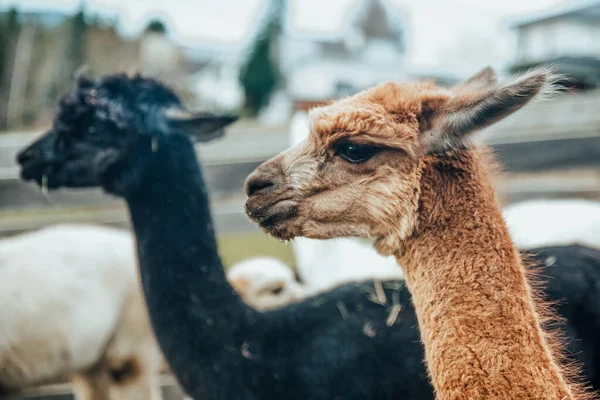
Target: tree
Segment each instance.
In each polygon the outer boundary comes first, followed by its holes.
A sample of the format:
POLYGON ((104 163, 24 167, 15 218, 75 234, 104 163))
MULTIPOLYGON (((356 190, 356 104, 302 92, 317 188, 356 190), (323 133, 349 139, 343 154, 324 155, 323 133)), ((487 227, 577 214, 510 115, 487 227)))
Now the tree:
POLYGON ((85 10, 85 1, 81 1, 79 11, 71 17, 61 26, 61 30, 64 30, 64 47, 61 49, 64 53, 64 59, 61 63, 61 68, 49 91, 49 98, 54 98, 64 91, 68 87, 72 84, 73 77, 80 69, 86 65, 86 45, 89 26, 86 19, 85 10))
POLYGON ((85 62, 85 49, 86 35, 88 30, 88 26, 85 20, 85 15, 83 5, 78 13, 73 16, 71 22, 71 31, 66 51, 67 52, 66 57, 67 61, 70 65, 69 72, 68 70, 70 80, 72 76, 85 62))
POLYGON ((15 56, 16 43, 21 29, 17 10, 12 8, 7 12, 0 14, 0 130, 6 128, 7 121, 8 103, 10 88, 15 56))
POLYGON ((267 105, 270 97, 277 87, 279 82, 279 73, 278 68, 272 57, 274 44, 279 34, 281 27, 281 21, 282 5, 281 0, 272 0, 263 28, 258 34, 246 61, 241 71, 240 77, 240 81, 245 91, 245 109, 252 115, 257 115, 262 108, 267 105))
POLYGON ((0 14, 0 77, 4 69, 12 60, 12 55, 10 52, 12 45, 18 35, 19 26, 17 10, 13 8, 6 12, 0 14))

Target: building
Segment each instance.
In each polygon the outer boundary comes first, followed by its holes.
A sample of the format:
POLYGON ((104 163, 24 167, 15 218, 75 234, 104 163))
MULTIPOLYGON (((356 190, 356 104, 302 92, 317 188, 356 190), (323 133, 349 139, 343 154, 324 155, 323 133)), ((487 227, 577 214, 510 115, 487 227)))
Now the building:
POLYGON ((279 61, 282 74, 285 78, 284 89, 289 97, 297 104, 317 102, 349 94, 385 80, 401 80, 407 78, 406 67, 406 34, 404 17, 398 10, 393 8, 384 0, 355 0, 346 13, 340 13, 323 17, 337 27, 336 31, 324 34, 295 26, 293 18, 295 12, 302 6, 301 1, 287 1, 278 48, 279 61))
MULTIPOLYGON (((350 0, 346 12, 339 12, 334 8, 327 8, 331 15, 321 15, 321 20, 325 20, 335 28, 324 33, 318 22, 309 26, 299 27, 294 24, 295 15, 304 11, 302 0, 283 0, 282 4, 280 28, 273 51, 273 56, 279 66, 281 77, 281 90, 273 95, 270 105, 261 113, 265 124, 280 123, 289 119, 293 108, 349 94, 385 80, 395 79, 400 80, 407 78, 406 57, 406 34, 404 17, 398 10, 391 7, 386 0, 350 0)), ((261 30, 261 24, 257 23, 247 42, 236 46, 211 46, 206 43, 184 49, 185 58, 194 66, 189 88, 196 91, 199 105, 209 109, 236 109, 243 105, 244 93, 239 81, 240 72, 252 40, 261 30)), ((261 15, 269 11, 267 1, 261 15)))
POLYGON ((585 0, 570 2, 563 6, 535 15, 519 18, 510 22, 510 27, 517 32, 517 51, 516 58, 511 70, 516 72, 544 64, 551 64, 555 66, 558 72, 566 75, 574 79, 573 85, 580 89, 592 89, 600 86, 600 0, 585 0))
POLYGON ((242 108, 244 101, 244 91, 239 81, 240 72, 243 65, 245 54, 240 46, 229 46, 221 45, 217 47, 206 44, 184 48, 183 53, 190 67, 189 89, 194 93, 197 107, 208 110, 236 110, 242 108))

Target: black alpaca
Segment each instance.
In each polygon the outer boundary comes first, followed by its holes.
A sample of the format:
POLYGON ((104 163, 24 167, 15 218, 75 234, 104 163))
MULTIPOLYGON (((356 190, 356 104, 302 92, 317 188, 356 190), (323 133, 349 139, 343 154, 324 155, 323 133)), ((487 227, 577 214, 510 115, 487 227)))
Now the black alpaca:
MULTIPOLYGON (((151 318, 158 340, 173 371, 188 394, 198 399, 433 399, 433 394, 426 375, 416 321, 407 289, 398 281, 351 284, 275 311, 260 313, 245 305, 226 281, 216 246, 205 185, 189 136, 204 140, 215 136, 232 118, 186 113, 175 94, 156 81, 115 75, 96 82, 80 80, 76 89, 62 100, 52 130, 18 155, 23 178, 55 187, 99 186, 127 201, 136 234, 143 282, 151 318)), ((585 372, 597 383, 599 355, 595 342, 599 331, 598 298, 600 277, 600 252, 568 245, 564 248, 549 248, 535 258, 544 262, 553 254, 557 261, 543 273, 550 276, 550 298, 566 299, 571 308, 561 308, 573 339, 568 344, 585 363, 585 372), (571 279, 569 285, 561 285, 569 271, 583 271, 587 279, 571 279), (590 307, 587 301, 596 301, 596 306, 590 307)))
POLYGON ((600 251, 576 245, 570 246, 556 246, 533 249, 527 252, 533 265, 538 265, 537 270, 542 280, 547 282, 544 286, 545 300, 556 303, 556 311, 565 320, 558 324, 567 340, 567 351, 570 358, 578 361, 582 368, 583 375, 595 391, 600 391, 600 251))
POLYGON ((117 75, 96 81, 80 80, 76 89, 62 99, 52 130, 18 156, 23 178, 47 184, 48 188, 84 186, 101 186, 108 192, 124 198, 128 204, 137 242, 143 285, 155 333, 169 364, 186 392, 196 399, 432 399, 433 395, 422 360, 422 350, 409 295, 400 282, 385 282, 375 288, 374 282, 349 285, 276 311, 261 313, 244 304, 227 282, 217 250, 206 189, 189 134, 200 141, 231 122, 233 118, 187 114, 174 94, 155 80, 117 75))

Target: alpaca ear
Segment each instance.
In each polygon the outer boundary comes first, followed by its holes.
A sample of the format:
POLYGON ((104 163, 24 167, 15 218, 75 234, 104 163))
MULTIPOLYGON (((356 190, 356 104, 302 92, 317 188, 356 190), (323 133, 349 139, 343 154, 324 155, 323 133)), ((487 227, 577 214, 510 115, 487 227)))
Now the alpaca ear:
POLYGON ((497 75, 495 71, 492 67, 488 66, 478 72, 465 81, 459 84, 451 89, 454 94, 485 89, 497 85, 498 83, 497 75))
POLYGON ((236 121, 239 117, 228 115, 218 115, 209 113, 201 112, 194 113, 179 109, 168 109, 165 113, 170 128, 182 131, 191 137, 194 141, 201 142, 206 142, 224 135, 224 127, 236 121))
POLYGON ((86 75, 86 71, 81 71, 83 72, 78 72, 76 75, 76 86, 81 89, 86 89, 94 87, 95 83, 93 80, 86 75))
POLYGON ((80 66, 73 72, 73 76, 76 81, 80 79, 82 77, 87 77, 92 74, 91 73, 91 69, 89 65, 88 64, 84 64, 80 66))
POLYGON ((519 77, 512 81, 501 85, 491 85, 487 87, 474 83, 482 81, 474 77, 459 86, 459 90, 452 91, 444 104, 431 112, 430 122, 422 132, 424 142, 431 151, 439 151, 447 148, 468 146, 469 140, 473 133, 486 128, 512 114, 527 104, 538 95, 547 92, 556 91, 556 76, 550 71, 546 69, 537 69, 519 77))

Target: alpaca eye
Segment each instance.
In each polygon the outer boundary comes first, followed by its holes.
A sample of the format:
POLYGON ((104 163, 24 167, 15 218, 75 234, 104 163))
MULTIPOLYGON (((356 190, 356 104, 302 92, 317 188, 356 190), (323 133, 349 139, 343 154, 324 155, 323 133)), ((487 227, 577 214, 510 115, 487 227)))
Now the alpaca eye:
POLYGON ((337 155, 338 155, 347 161, 353 163, 361 163, 366 161, 373 157, 378 150, 374 147, 370 146, 347 143, 340 146, 337 150, 337 155))
POLYGON ((282 286, 278 286, 274 288, 271 291, 273 295, 279 295, 283 292, 283 288, 282 286))

